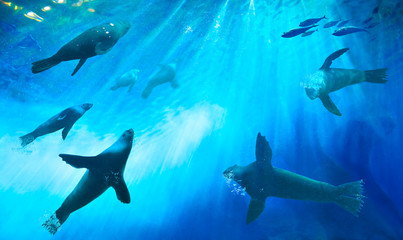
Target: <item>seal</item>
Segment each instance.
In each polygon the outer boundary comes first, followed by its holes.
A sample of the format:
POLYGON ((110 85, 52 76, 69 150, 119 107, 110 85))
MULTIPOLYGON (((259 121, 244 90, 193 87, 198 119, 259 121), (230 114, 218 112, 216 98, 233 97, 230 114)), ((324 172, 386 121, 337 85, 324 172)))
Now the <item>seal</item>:
POLYGON ((115 85, 110 88, 113 91, 117 90, 118 88, 130 86, 128 91, 129 93, 132 89, 138 78, 139 69, 132 69, 121 76, 120 78, 116 79, 115 84, 115 85))
POLYGON ((38 73, 53 67, 63 61, 67 61, 79 59, 79 62, 72 74, 73 75, 79 70, 88 58, 98 55, 106 54, 117 42, 121 37, 125 35, 130 28, 130 23, 126 21, 118 21, 116 22, 103 24, 87 30, 63 46, 56 54, 49 58, 34 62, 32 68, 32 73, 38 73))
POLYGON ((76 168, 87 168, 87 170, 77 185, 65 200, 59 209, 47 220, 41 225, 54 235, 63 223, 65 222, 71 213, 83 207, 94 200, 111 187, 115 190, 118 199, 123 203, 130 203, 130 195, 126 184, 123 175, 128 157, 131 151, 134 133, 132 129, 125 131, 117 141, 103 152, 96 156, 88 157, 64 154, 59 155, 65 162, 76 168))
POLYGON ((154 88, 159 85, 170 82, 172 87, 175 88, 179 87, 177 80, 175 79, 178 59, 177 61, 176 59, 175 61, 169 64, 165 65, 160 64, 160 68, 158 72, 151 77, 145 89, 143 90, 142 95, 143 98, 148 98, 154 88))
POLYGON ((85 103, 85 104, 74 106, 66 109, 52 117, 45 122, 39 126, 33 131, 21 137, 20 138, 21 146, 24 147, 35 140, 37 138, 44 135, 63 129, 62 134, 62 139, 65 140, 70 130, 77 120, 82 117, 84 113, 90 109, 94 105, 89 103, 85 103))
POLYGON ((333 61, 350 49, 348 48, 344 48, 333 53, 327 57, 321 68, 312 75, 304 87, 307 95, 312 100, 318 98, 320 99, 327 110, 336 115, 341 116, 340 112, 328 94, 350 85, 364 82, 377 83, 386 83, 386 74, 387 68, 373 70, 363 71, 355 69, 351 69, 329 68, 333 61))
POLYGON ((336 186, 323 182, 314 180, 309 178, 286 170, 273 167, 271 163, 272 155, 272 151, 268 142, 265 137, 258 133, 256 144, 256 161, 246 166, 241 166, 235 165, 225 170, 223 174, 226 178, 233 180, 239 184, 251 197, 250 203, 248 209, 246 223, 247 225, 258 218, 265 208, 265 201, 267 197, 276 197, 289 199, 315 201, 320 202, 333 202, 356 216, 361 208, 363 203, 363 181, 352 182, 336 186))

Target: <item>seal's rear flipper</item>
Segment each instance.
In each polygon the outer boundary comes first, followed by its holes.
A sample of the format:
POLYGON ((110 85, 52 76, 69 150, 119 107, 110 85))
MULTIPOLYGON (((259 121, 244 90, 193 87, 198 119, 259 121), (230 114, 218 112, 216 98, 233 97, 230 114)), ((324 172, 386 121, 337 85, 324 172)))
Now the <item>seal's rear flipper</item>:
POLYGON ((46 229, 53 235, 58 231, 61 225, 61 224, 56 216, 56 214, 53 214, 50 218, 43 223, 42 226, 46 229))
POLYGON ((143 90, 142 94, 142 98, 146 99, 151 93, 153 89, 153 86, 147 85, 147 87, 143 90))
POLYGON ((265 207, 265 200, 254 198, 253 197, 250 201, 249 207, 248 208, 246 224, 248 224, 257 219, 258 217, 263 211, 265 207))
POLYGON ((96 157, 87 157, 74 155, 64 154, 59 154, 59 157, 61 157, 63 161, 76 168, 85 168, 89 169, 96 168, 98 162, 99 165, 99 161, 96 161, 96 157))
POLYGON ((326 109, 332 113, 338 116, 340 116, 342 115, 338 109, 337 107, 329 96, 330 95, 327 95, 320 97, 321 100, 326 109))
POLYGON ((22 147, 24 147, 35 140, 35 137, 30 133, 25 135, 21 137, 20 138, 20 142, 22 147))
POLYGON ((385 80, 387 76, 386 74, 387 68, 385 68, 381 69, 371 70, 365 71, 365 78, 367 82, 376 83, 383 83, 383 84, 387 82, 387 80, 385 80))
POLYGON ((352 182, 340 185, 337 188, 339 195, 336 199, 336 203, 341 207, 353 214, 353 215, 357 217, 360 210, 361 209, 364 202, 363 200, 364 196, 362 195, 363 191, 363 182, 362 180, 360 181, 352 182))
POLYGON ((74 70, 72 74, 72 76, 76 74, 76 73, 82 66, 85 62, 86 62, 87 58, 83 58, 82 60, 81 58, 78 64, 74 70))
POLYGON ((118 199, 123 203, 130 203, 130 195, 126 184, 122 178, 118 183, 117 185, 113 185, 112 187, 114 188, 118 199))
POLYGON ((52 57, 38 61, 37 61, 31 64, 33 65, 31 69, 34 74, 44 71, 51 68, 56 65, 60 63, 61 61, 56 58, 57 57, 52 56, 52 57))

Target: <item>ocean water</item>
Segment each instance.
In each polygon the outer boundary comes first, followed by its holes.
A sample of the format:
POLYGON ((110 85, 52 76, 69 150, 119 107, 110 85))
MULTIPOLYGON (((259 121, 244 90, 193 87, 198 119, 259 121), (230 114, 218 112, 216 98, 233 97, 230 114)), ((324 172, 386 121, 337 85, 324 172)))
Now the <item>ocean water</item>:
POLYGON ((401 150, 403 139, 403 107, 401 98, 403 90, 403 4, 397 1, 244 0, 154 0, 146 1, 64 0, 56 1, 34 0, 26 1, 0 0, 0 239, 306 239, 403 239, 403 157, 401 150), (255 161, 255 144, 258 131, 265 135, 273 151, 272 165, 321 181, 336 185, 362 179, 364 183, 364 204, 357 218, 333 203, 324 203, 268 197, 264 211, 253 223, 245 224, 250 197, 238 184, 223 177, 224 170, 233 165, 247 165, 255 161), (85 173, 86 169, 76 169, 57 156, 62 153, 86 156, 97 155, 114 143, 124 131, 131 128, 135 131, 132 150, 128 158, 124 175, 131 197, 131 204, 121 204, 112 188, 84 207, 72 213, 56 234, 52 235, 40 225, 57 210, 85 173), (130 21, 131 28, 106 54, 89 58, 76 75, 70 76, 79 61, 67 61, 38 74, 31 73, 31 63, 52 56, 65 44, 89 28, 120 20, 130 21), (334 61, 331 67, 364 70, 387 68, 387 84, 359 83, 329 94, 343 116, 337 116, 327 111, 319 99, 312 100, 307 97, 304 87, 312 75, 330 54, 342 48, 350 49, 334 61), (63 142, 60 131, 44 135, 25 147, 20 146, 19 137, 30 132, 51 117, 68 107, 90 102, 94 105, 77 121, 63 142), (142 97, 142 92, 160 67, 178 60, 175 78, 179 87, 173 88, 168 82, 155 88, 147 99, 142 97), (328 18, 318 22, 318 31, 307 37, 282 38, 283 33, 298 27, 300 21, 324 16, 328 18), (331 20, 350 20, 346 26, 367 27, 367 31, 340 36, 331 35, 339 27, 323 28, 331 20), (139 69, 137 81, 129 93, 127 87, 111 90, 117 79, 132 69, 139 69))

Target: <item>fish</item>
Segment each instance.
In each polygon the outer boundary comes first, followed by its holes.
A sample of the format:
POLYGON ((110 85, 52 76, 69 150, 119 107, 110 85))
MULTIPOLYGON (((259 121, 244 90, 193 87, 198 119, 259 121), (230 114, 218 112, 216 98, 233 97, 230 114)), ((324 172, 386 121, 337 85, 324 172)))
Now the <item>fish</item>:
POLYGON ((323 19, 327 19, 326 16, 321 17, 323 18, 314 18, 308 19, 304 21, 299 24, 300 27, 305 27, 310 26, 317 23, 321 20, 323 19))
POLYGON ((281 37, 286 38, 291 38, 296 36, 305 32, 311 28, 313 27, 317 27, 319 25, 312 25, 312 26, 300 28, 293 29, 287 32, 286 33, 285 31, 281 37))
POLYGON ((318 31, 318 29, 315 30, 307 31, 303 33, 302 33, 301 37, 305 37, 311 35, 316 31, 318 31))
POLYGON ((344 26, 351 20, 346 20, 341 22, 336 26, 340 27, 344 26))
POLYGON ((365 32, 369 33, 368 31, 364 29, 351 26, 347 27, 343 27, 335 31, 332 35, 337 36, 342 36, 358 32, 365 32))
POLYGON ((334 26, 341 20, 334 20, 336 21, 331 21, 325 24, 324 27, 325 28, 329 28, 334 26))

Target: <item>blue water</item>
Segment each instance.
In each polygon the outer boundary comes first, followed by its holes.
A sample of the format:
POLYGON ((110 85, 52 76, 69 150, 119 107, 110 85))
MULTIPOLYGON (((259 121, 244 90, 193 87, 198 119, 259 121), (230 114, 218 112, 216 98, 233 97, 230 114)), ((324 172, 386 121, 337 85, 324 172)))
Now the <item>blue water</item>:
POLYGON ((75 1, 58 4, 51 1, 28 1, 0 2, 0 100, 0 239, 403 239, 403 166, 401 150, 403 131, 403 108, 401 99, 403 90, 403 7, 392 1, 236 0, 105 1, 97 0, 82 3, 81 7, 71 6, 75 1), (236 183, 227 181, 222 174, 226 168, 235 164, 246 165, 255 161, 255 142, 258 131, 267 137, 273 151, 272 165, 336 185, 363 179, 365 183, 365 203, 358 218, 334 204, 267 198, 264 211, 256 221, 246 226, 246 215, 250 198, 236 183), (75 169, 61 160, 57 155, 64 153, 88 156, 97 155, 116 141, 123 132, 131 127, 135 130, 135 137, 124 175, 132 200, 129 205, 117 201, 114 189, 109 189, 94 201, 71 215, 53 237, 41 225, 62 203, 84 174, 85 169, 75 169), (75 76, 70 76, 78 61, 64 62, 39 74, 31 74, 31 63, 51 56, 63 45, 87 29, 117 19, 125 19, 131 23, 131 28, 107 54, 90 58, 75 76), (344 116, 338 117, 328 112, 319 100, 309 100, 304 90, 304 84, 330 54, 347 46, 350 50, 332 63, 332 67, 367 70, 388 67, 388 80, 386 84, 363 83, 344 88, 330 95, 344 116), (65 108, 87 102, 95 104, 73 127, 65 141, 61 137, 61 131, 40 137, 23 149, 17 139, 65 108), (141 98, 141 93, 160 63, 166 64, 180 57, 176 77, 180 87, 173 89, 168 83, 155 88, 148 99, 141 98), (378 5, 372 21, 380 24, 364 32, 338 37, 331 35, 336 28, 324 29, 322 25, 331 20, 350 20, 349 25, 360 27, 378 5), (319 31, 307 37, 281 38, 282 34, 306 19, 324 15, 330 19, 319 22, 319 31), (138 80, 129 94, 125 88, 110 91, 116 79, 134 67, 140 70, 138 80), (27 11, 33 11, 43 18, 41 22, 25 17, 27 11), (44 12, 40 9, 48 5, 52 10, 44 12), (15 11, 14 6, 24 7, 15 11))

